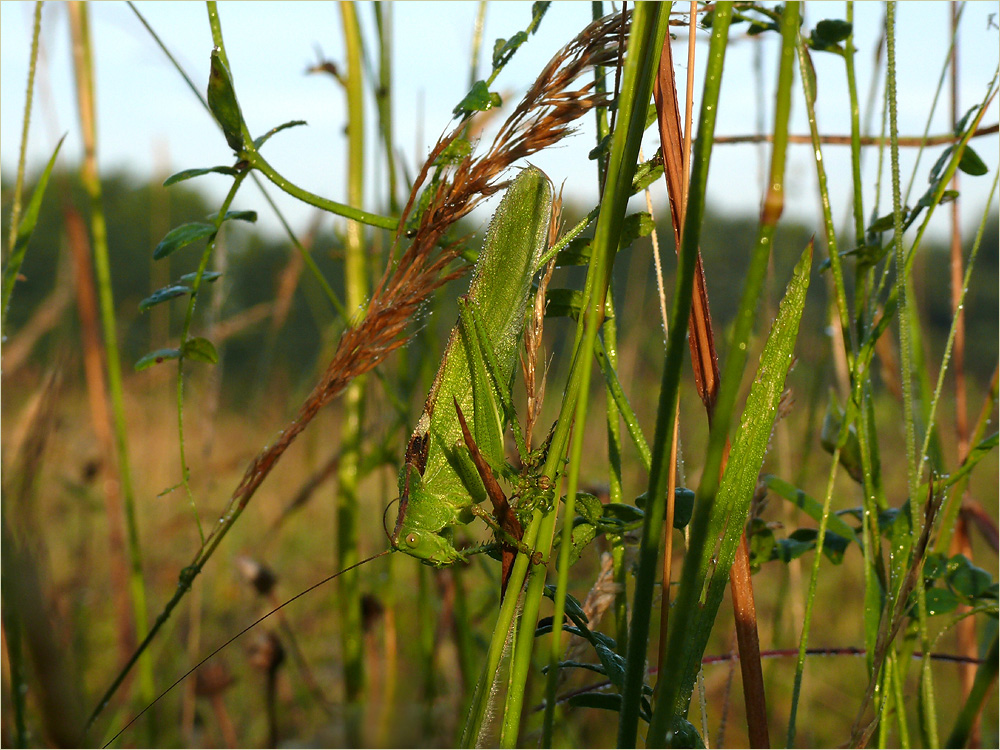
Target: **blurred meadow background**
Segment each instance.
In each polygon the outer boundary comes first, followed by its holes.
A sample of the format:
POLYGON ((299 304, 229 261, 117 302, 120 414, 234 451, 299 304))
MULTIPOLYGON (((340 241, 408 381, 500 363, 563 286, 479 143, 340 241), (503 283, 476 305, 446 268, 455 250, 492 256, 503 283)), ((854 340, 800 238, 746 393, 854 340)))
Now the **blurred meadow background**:
MULTIPOLYGON (((0 3, 0 151, 4 257, 2 371, 3 569, 3 746, 449 746, 460 744, 500 610, 500 564, 487 554, 439 571, 400 554, 377 559, 291 603, 220 652, 118 734, 127 723, 204 657, 279 604, 349 564, 387 549, 399 468, 468 283, 465 277, 428 290, 406 323, 407 342, 303 421, 347 331, 358 328, 378 281, 419 227, 394 240, 393 228, 430 154, 443 175, 476 157, 463 152, 449 163, 431 150, 458 125, 473 155, 484 152, 548 62, 595 19, 622 9, 603 3, 513 3, 220 3, 0 3), (203 99, 220 33, 244 123, 254 138, 283 123, 303 120, 260 147, 274 171, 301 190, 298 198, 261 175, 219 171, 163 186, 181 170, 235 165, 234 149, 203 99), (378 229, 301 199, 302 190, 386 219, 378 229), (181 225, 211 226, 193 242, 154 252, 181 225), (468 105, 470 87, 494 73, 492 105, 468 105), (134 665, 129 661, 151 628, 157 631, 134 665), (247 497, 245 512, 231 514, 232 497, 247 497), (271 448, 296 437, 271 465, 271 448), (246 213, 217 222, 220 207, 246 213)), ((690 91, 697 134, 702 100, 719 97, 708 141, 698 245, 720 366, 724 371, 745 309, 755 316, 733 384, 737 412, 725 424, 765 420, 766 459, 751 467, 745 526, 759 646, 757 683, 741 671, 730 594, 710 616, 696 658, 703 661, 688 719, 697 735, 673 735, 678 746, 744 747, 769 731, 773 746, 830 747, 857 741, 868 720, 872 746, 996 746, 998 235, 997 3, 861 3, 803 2, 790 108, 780 106, 781 5, 736 2, 719 88, 705 82, 720 11, 700 4, 689 66, 689 4, 673 4, 670 30, 680 115, 690 91), (778 416, 742 412, 787 284, 809 241, 816 243, 778 416), (782 215, 768 233, 769 260, 753 305, 741 299, 756 267, 779 114, 787 118, 782 215), (910 254, 904 274, 895 267, 892 166, 901 174, 900 247, 910 254), (816 106, 807 106, 799 63, 812 70, 816 106), (886 14, 893 13, 892 75, 887 76, 886 14)), ((565 140, 512 163, 541 167, 561 193, 563 228, 573 227, 603 200, 640 219, 615 256, 602 337, 639 431, 652 443, 664 388, 666 320, 679 268, 663 168, 662 106, 618 109, 618 54, 602 72, 609 95, 573 122, 565 140), (640 124, 620 201, 600 187, 618 136, 606 137, 609 117, 640 124), (637 160, 655 174, 646 191, 628 192, 637 160)), ((675 520, 673 587, 658 580, 652 611, 638 605, 640 523, 614 533, 601 525, 560 582, 611 644, 608 657, 590 639, 563 658, 593 669, 564 668, 553 717, 544 718, 550 636, 542 627, 519 693, 519 722, 499 734, 502 745, 610 746, 624 741, 626 638, 637 610, 653 634, 635 679, 656 685, 662 590, 684 598, 681 572, 696 524, 675 520)), ((559 469, 604 505, 628 505, 644 523, 650 473, 595 367, 580 453, 559 469)), ((534 432, 537 445, 568 408, 587 269, 561 255, 550 297, 540 358, 546 386, 534 432)), ((706 411, 685 344, 679 386, 677 486, 698 489, 711 451, 706 411)), ((477 253, 500 194, 490 194, 457 220, 435 246, 461 245, 452 270, 477 253)), ((520 418, 529 389, 517 367, 514 394, 520 418)), ((471 544, 490 537, 480 522, 458 536, 471 544)), ((564 611, 544 598, 539 618, 564 611)), ((669 626, 684 634, 683 611, 669 626)))

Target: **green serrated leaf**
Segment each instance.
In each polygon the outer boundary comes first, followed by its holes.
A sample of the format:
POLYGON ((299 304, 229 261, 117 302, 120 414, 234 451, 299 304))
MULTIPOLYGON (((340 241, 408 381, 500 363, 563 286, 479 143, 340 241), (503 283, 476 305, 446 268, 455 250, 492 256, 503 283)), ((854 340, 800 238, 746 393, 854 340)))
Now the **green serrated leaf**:
POLYGON ((271 129, 263 135, 255 139, 254 140, 254 144, 257 149, 259 149, 274 135, 282 131, 296 126, 307 125, 307 122, 303 120, 293 120, 284 123, 271 129))
POLYGON ((239 170, 234 167, 226 166, 217 166, 209 168, 196 168, 184 170, 174 174, 167 178, 163 183, 163 187, 168 187, 174 184, 206 174, 215 173, 231 176, 235 176, 239 174, 239 170))
POLYGON ((154 306, 171 299, 189 294, 192 292, 191 288, 185 285, 178 284, 169 286, 158 290, 148 297, 142 300, 139 304, 139 311, 143 312, 154 306))
POLYGON ((214 345, 207 339, 200 337, 195 337, 184 342, 182 346, 182 356, 188 359, 214 364, 218 363, 218 354, 214 345))
POLYGON ((61 146, 66 136, 64 135, 59 141, 39 179, 17 227, 14 244, 7 263, 3 270, 0 305, 2 312, 2 319, 5 323, 11 296, 38 218, 43 198, 61 146))
POLYGON ((219 48, 213 48, 211 55, 210 73, 207 91, 207 98, 210 110, 222 129, 228 144, 237 153, 243 149, 244 142, 243 133, 243 120, 230 73, 222 60, 219 48))
POLYGON ((215 225, 199 222, 192 222, 176 227, 167 234, 154 249, 153 256, 154 260, 158 260, 168 256, 178 250, 199 240, 212 236, 216 231, 215 225))
POLYGON ((145 355, 136 362, 134 371, 138 372, 168 360, 173 360, 178 359, 181 355, 180 350, 175 348, 167 348, 151 352, 145 355))
POLYGON ((223 221, 237 220, 244 221, 251 223, 255 223, 258 217, 257 212, 252 210, 244 210, 242 211, 228 211, 224 216, 223 221))
POLYGON ((966 145, 958 165, 958 169, 972 176, 980 176, 985 174, 989 171, 986 165, 975 151, 968 145, 966 145))
POLYGON ((501 106, 502 100, 498 93, 490 92, 485 81, 480 80, 475 83, 465 97, 453 110, 454 116, 461 116, 469 112, 482 111, 487 111, 493 108, 501 106))

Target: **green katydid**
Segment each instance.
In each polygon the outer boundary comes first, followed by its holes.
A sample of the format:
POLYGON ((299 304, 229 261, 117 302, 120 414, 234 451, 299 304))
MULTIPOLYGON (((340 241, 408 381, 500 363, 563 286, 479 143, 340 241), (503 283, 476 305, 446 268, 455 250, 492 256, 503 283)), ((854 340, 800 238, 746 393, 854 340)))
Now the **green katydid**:
MULTIPOLYGON (((395 529, 390 537, 392 548, 440 567, 464 560, 469 553, 455 548, 450 539, 453 526, 471 522, 476 514, 493 526, 504 543, 502 580, 505 584, 513 557, 513 546, 520 540, 520 526, 492 474, 492 466, 503 465, 504 431, 508 413, 503 401, 510 390, 533 277, 547 248, 553 190, 549 179, 539 168, 527 167, 513 180, 492 220, 459 321, 453 329, 422 414, 409 441, 399 479, 399 510, 395 529), (493 500, 496 519, 478 505, 488 497, 493 500)), ((118 731, 119 735, 148 709, 219 651, 287 604, 347 571, 340 571, 310 587, 254 622, 199 662, 118 731)), ((348 571, 386 554, 388 550, 349 567, 348 571)))
POLYGON ((510 185, 491 223, 465 302, 466 308, 453 329, 422 414, 409 441, 399 479, 399 512, 390 541, 394 548, 438 567, 464 560, 467 554, 453 546, 452 527, 470 522, 475 514, 486 518, 478 504, 488 496, 493 500, 501 535, 519 537, 519 526, 508 509, 498 506, 506 501, 487 489, 491 478, 488 464, 502 465, 506 417, 500 394, 510 390, 533 277, 546 246, 552 207, 552 186, 544 172, 528 166, 510 185), (466 431, 466 417, 472 426, 466 431))

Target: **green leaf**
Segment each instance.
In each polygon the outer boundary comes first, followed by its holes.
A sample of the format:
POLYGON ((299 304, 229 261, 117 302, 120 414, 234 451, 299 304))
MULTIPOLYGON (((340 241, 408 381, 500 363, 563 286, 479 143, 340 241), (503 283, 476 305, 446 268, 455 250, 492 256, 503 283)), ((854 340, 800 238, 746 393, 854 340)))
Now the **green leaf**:
POLYGON ((620 694, 608 693, 586 692, 586 693, 572 695, 568 700, 569 705, 582 708, 593 708, 621 712, 621 707, 622 697, 620 694))
POLYGON ((254 142, 255 148, 259 149, 274 135, 286 129, 302 125, 307 125, 307 122, 303 120, 293 120, 284 123, 271 129, 263 135, 253 140, 254 142))
POLYGON ((590 493, 582 492, 576 493, 575 508, 577 513, 590 523, 595 524, 599 522, 603 514, 604 507, 599 498, 590 493))
POLYGON ((948 559, 945 555, 935 552, 927 555, 923 568, 923 576, 928 588, 932 585, 934 581, 947 574, 947 567, 948 559))
POLYGON ((655 223, 650 214, 646 212, 638 212, 626 216, 623 221, 619 241, 619 249, 624 249, 630 246, 634 241, 640 237, 648 236, 655 228, 655 223))
MULTIPOLYGON (((821 430, 821 446, 832 455, 837 447, 844 415, 836 401, 834 393, 830 391, 828 405, 821 430)), ((863 474, 861 463, 860 445, 855 425, 851 424, 844 439, 844 444, 840 446, 840 463, 852 478, 860 484, 863 480, 863 474)))
MULTIPOLYGON (((958 597, 951 591, 947 589, 934 587, 925 591, 925 610, 928 616, 932 616, 942 614, 946 614, 955 610, 960 603, 958 597)), ((915 618, 916 597, 914 594, 910 616, 915 618)))
POLYGON ((988 590, 992 584, 992 580, 990 574, 984 570, 974 565, 963 555, 955 555, 948 562, 948 569, 947 580, 956 593, 968 599, 975 598, 988 590))
POLYGON ((153 351, 145 355, 136 362, 134 371, 138 372, 147 369, 152 366, 163 362, 167 360, 174 360, 180 358, 181 354, 180 349, 170 348, 153 351))
POLYGON ((599 158, 610 148, 611 140, 613 133, 610 133, 601 139, 595 147, 588 152, 588 160, 595 160, 599 158))
MULTIPOLYGON (((674 517, 673 526, 675 529, 682 530, 689 524, 693 514, 695 495, 693 491, 687 488, 680 487, 675 489, 674 508, 674 517)), ((636 498, 635 503, 637 507, 644 509, 648 499, 648 492, 644 492, 636 498)))
POLYGON ((502 100, 498 93, 490 92, 485 81, 480 80, 475 83, 460 103, 454 108, 453 113, 456 117, 475 111, 484 111, 501 106, 502 100))
POLYGON ((687 748, 704 749, 705 745, 703 740, 694 725, 686 719, 676 714, 672 720, 672 724, 666 735, 667 741, 667 747, 674 748, 687 748))
POLYGON ((656 156, 649 160, 640 164, 637 168, 633 177, 632 194, 638 193, 661 178, 664 172, 664 167, 661 155, 659 151, 656 156))
POLYGON ((192 289, 185 285, 178 284, 162 288, 158 290, 148 297, 142 300, 139 304, 139 311, 143 312, 154 306, 171 299, 189 294, 191 293, 192 289))
POLYGON ((569 242, 565 248, 556 254, 556 264, 559 267, 574 266, 584 266, 589 264, 591 254, 593 237, 579 236, 569 242))
POLYGON ((958 165, 958 169, 972 176, 980 176, 985 174, 989 171, 986 165, 974 150, 968 145, 966 145, 958 165))
POLYGON ((168 187, 174 184, 196 177, 212 173, 216 173, 230 176, 234 176, 238 175, 240 170, 234 167, 226 166, 217 166, 210 168, 197 168, 184 170, 168 177, 163 184, 164 187, 168 187))
POLYGON ((43 198, 58 154, 66 136, 64 135, 59 141, 54 151, 40 177, 18 225, 14 244, 7 263, 3 269, 0 306, 3 321, 5 321, 12 293, 38 218, 43 198))
POLYGON ((569 317, 577 321, 583 308, 584 302, 583 294, 580 290, 558 288, 546 290, 546 317, 569 317))
MULTIPOLYGON (((435 160, 435 165, 447 165, 456 164, 460 162, 472 153, 473 147, 469 140, 462 138, 457 138, 453 140, 443 149, 435 160)), ((424 193, 429 193, 433 194, 433 191, 425 190, 424 193)))
POLYGON ((213 344, 207 339, 199 337, 186 340, 182 346, 182 356, 192 360, 215 364, 218 362, 218 354, 213 344))
POLYGON ((537 28, 548 9, 551 3, 547 0, 538 0, 532 4, 532 18, 531 25, 534 30, 533 33, 537 33, 537 28))
POLYGON ((845 40, 849 37, 852 31, 852 24, 846 21, 838 19, 828 19, 819 21, 815 29, 816 36, 825 42, 831 44, 835 44, 845 40))
POLYGON ((244 146, 243 129, 243 120, 230 73, 222 61, 219 48, 213 48, 211 55, 210 73, 207 91, 207 98, 210 110, 222 129, 227 142, 234 152, 241 152, 244 146))
POLYGON ((609 503, 603 506, 604 514, 604 519, 613 519, 627 525, 641 523, 644 517, 643 511, 636 507, 625 503, 609 503))
MULTIPOLYGON (((205 271, 202 276, 202 282, 212 283, 221 277, 222 273, 213 271, 205 271)), ((184 284, 193 284, 197 277, 197 271, 180 276, 179 283, 184 284)))
POLYGON ((170 231, 160 242, 154 250, 153 255, 154 260, 158 260, 168 256, 179 249, 197 241, 211 236, 217 231, 214 225, 201 222, 192 222, 177 227, 170 231))
MULTIPOLYGON (((763 479, 765 486, 780 497, 797 506, 817 523, 821 523, 823 508, 822 504, 801 490, 773 475, 765 475, 763 479)), ((854 530, 838 516, 830 513, 827 523, 827 530, 836 534, 848 540, 853 540, 860 545, 854 530)))
POLYGON ((749 558, 751 567, 755 572, 765 563, 777 558, 776 540, 772 531, 763 519, 755 518, 751 521, 748 541, 750 554, 749 558))
POLYGON ((497 39, 494 45, 492 60, 492 65, 494 70, 506 64, 510 59, 514 53, 528 38, 527 32, 522 31, 518 32, 508 40, 501 38, 497 39))
POLYGON ((606 674, 611 682, 620 692, 624 690, 625 664, 624 658, 603 644, 595 644, 595 649, 606 674))
POLYGON ((224 216, 223 221, 236 220, 245 221, 251 223, 256 223, 258 215, 256 211, 250 210, 245 210, 243 211, 228 211, 224 216))
POLYGON ((685 565, 696 565, 696 578, 686 576, 678 593, 677 602, 699 601, 700 606, 684 613, 686 619, 683 648, 670 667, 678 682, 673 687, 679 696, 690 696, 718 610, 728 588, 729 573, 744 530, 744 524, 770 441, 787 374, 792 362, 811 274, 813 245, 811 241, 804 250, 793 272, 760 356, 756 373, 735 433, 729 458, 709 513, 705 534, 708 541, 697 560, 686 561, 685 565))

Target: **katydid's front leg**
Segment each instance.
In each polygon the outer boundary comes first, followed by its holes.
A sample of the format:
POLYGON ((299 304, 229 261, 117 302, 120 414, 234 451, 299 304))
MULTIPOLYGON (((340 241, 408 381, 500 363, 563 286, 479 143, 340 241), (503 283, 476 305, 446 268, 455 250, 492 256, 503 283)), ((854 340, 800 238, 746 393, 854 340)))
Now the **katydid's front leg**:
POLYGON ((487 492, 464 446, 462 428, 452 402, 456 402, 469 420, 469 429, 480 452, 496 465, 502 465, 505 410, 501 407, 495 384, 511 384, 533 276, 546 245, 552 201, 552 187, 546 175, 531 166, 520 173, 508 189, 492 221, 466 300, 481 324, 483 337, 492 343, 496 363, 485 364, 476 329, 459 321, 451 332, 445 354, 410 442, 399 480, 399 508, 396 526, 390 540, 393 547, 435 565, 447 565, 465 558, 452 542, 451 529, 473 520, 472 506, 486 500, 487 492))
POLYGON ((494 474, 489 464, 483 456, 473 438, 456 399, 455 408, 463 433, 465 443, 494 508, 493 518, 479 506, 473 504, 472 511, 495 530, 501 545, 501 599, 505 595, 506 589, 517 551, 529 556, 534 564, 541 564, 541 553, 532 550, 522 542, 523 528, 494 474))

